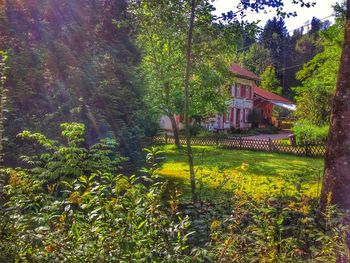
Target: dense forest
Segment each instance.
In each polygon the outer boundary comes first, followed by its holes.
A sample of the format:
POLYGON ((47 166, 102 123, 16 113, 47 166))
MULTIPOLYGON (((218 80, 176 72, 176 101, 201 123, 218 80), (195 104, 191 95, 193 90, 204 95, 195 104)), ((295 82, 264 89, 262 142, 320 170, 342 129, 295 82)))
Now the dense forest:
MULTIPOLYGON (((239 1, 237 9, 218 16, 212 15, 216 8, 210 0, 4 0, 0 2, 0 262, 339 262, 349 262, 349 217, 350 200, 348 190, 350 157, 349 152, 349 93, 350 1, 337 3, 330 11, 334 19, 311 17, 309 23, 291 31, 286 28, 285 20, 294 14, 285 9, 283 1, 239 1), (260 76, 259 85, 268 91, 286 97, 298 106, 292 117, 294 133, 300 145, 322 145, 327 148, 324 160, 268 153, 264 155, 246 150, 228 152, 218 141, 220 134, 213 135, 198 124, 215 113, 226 113, 229 98, 228 87, 236 78, 229 69, 233 62, 260 76), (174 145, 155 145, 155 135, 165 136, 159 125, 160 116, 168 116, 172 127, 174 145), (276 15, 263 25, 245 19, 245 12, 264 13, 268 8, 276 9, 276 15), (190 138, 200 133, 216 140, 216 147, 192 147, 190 138), (183 118, 184 130, 179 130, 175 116, 183 118), (237 165, 233 164, 238 155, 243 161, 237 165), (178 179, 182 172, 186 178, 178 179), (224 163, 226 153, 230 156, 224 163)), ((298 0, 293 3, 301 8, 312 8, 316 3, 298 0)))
POLYGON ((135 161, 139 158, 138 153, 142 137, 147 129, 145 107, 142 99, 143 93, 141 83, 137 77, 136 67, 140 59, 140 53, 135 45, 127 27, 117 27, 113 21, 128 19, 126 12, 127 4, 123 1, 112 1, 108 3, 103 1, 50 1, 2 1, 0 10, 1 14, 0 49, 8 51, 7 76, 6 84, 7 94, 7 102, 4 127, 4 135, 7 139, 4 148, 6 162, 16 164, 19 156, 29 150, 16 139, 17 134, 26 129, 42 132, 53 138, 59 135, 59 124, 65 122, 81 121, 86 125, 87 133, 86 143, 90 145, 105 137, 118 138, 122 152, 135 161))

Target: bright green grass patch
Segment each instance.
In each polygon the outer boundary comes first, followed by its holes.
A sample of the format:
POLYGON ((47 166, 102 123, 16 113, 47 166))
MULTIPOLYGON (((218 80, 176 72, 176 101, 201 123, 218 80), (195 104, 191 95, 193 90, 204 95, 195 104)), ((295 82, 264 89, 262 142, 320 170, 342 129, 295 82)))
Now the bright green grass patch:
MULTIPOLYGON (((233 188, 242 190, 257 197, 261 197, 278 192, 285 195, 292 195, 301 188, 302 193, 309 196, 317 196, 320 190, 320 177, 323 166, 323 159, 318 159, 294 156, 285 154, 256 152, 252 151, 224 149, 210 146, 194 146, 193 149, 197 182, 203 182, 198 185, 202 192, 207 193, 216 189, 228 189, 233 188)), ((162 146, 165 153, 165 162, 161 165, 160 174, 171 179, 171 181, 180 185, 185 196, 188 197, 189 193, 189 176, 186 152, 185 148, 178 150, 173 146, 162 146)))

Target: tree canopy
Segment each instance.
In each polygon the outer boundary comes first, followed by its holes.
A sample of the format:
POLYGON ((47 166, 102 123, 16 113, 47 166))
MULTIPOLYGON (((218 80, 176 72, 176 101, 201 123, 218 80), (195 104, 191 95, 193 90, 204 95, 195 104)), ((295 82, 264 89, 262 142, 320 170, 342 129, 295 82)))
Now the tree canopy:
POLYGON ((139 60, 139 53, 132 41, 129 28, 125 26, 116 26, 116 22, 128 19, 126 11, 126 1, 64 1, 49 0, 35 1, 0 1, 1 26, 0 49, 7 50, 9 55, 8 65, 10 69, 6 83, 8 90, 8 111, 4 130, 9 142, 5 146, 9 162, 15 162, 19 148, 15 136, 24 129, 35 129, 57 136, 57 123, 76 120, 85 122, 88 131, 87 136, 89 145, 98 139, 109 136, 119 138, 122 152, 133 159, 137 159, 137 148, 141 148, 138 142, 144 125, 140 113, 144 111, 141 92, 135 67, 139 60))

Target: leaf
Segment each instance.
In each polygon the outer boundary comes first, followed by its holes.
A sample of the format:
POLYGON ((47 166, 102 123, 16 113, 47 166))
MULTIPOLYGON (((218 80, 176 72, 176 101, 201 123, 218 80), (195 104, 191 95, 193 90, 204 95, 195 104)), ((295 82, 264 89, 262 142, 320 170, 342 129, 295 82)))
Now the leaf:
POLYGON ((35 232, 41 233, 39 232, 46 232, 50 230, 50 228, 45 226, 41 226, 37 228, 36 227, 35 232))
POLYGON ((143 221, 138 225, 137 229, 140 229, 145 225, 146 221, 145 219, 144 221, 143 221))

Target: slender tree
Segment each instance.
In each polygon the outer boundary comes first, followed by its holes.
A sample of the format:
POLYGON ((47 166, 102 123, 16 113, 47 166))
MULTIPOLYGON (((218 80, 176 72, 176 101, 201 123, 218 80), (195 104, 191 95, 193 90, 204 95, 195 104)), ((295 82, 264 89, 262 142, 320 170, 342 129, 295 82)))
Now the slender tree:
MULTIPOLYGON (((193 34, 195 27, 196 7, 199 2, 203 4, 204 2, 204 6, 208 6, 208 1, 190 0, 189 3, 191 8, 190 9, 189 21, 187 38, 186 55, 186 59, 185 78, 184 83, 185 105, 185 109, 184 113, 185 117, 186 141, 187 154, 189 163, 190 177, 192 197, 194 204, 197 200, 196 189, 196 180, 194 168, 192 147, 191 146, 190 121, 190 76, 192 68, 191 57, 192 59, 193 34)), ((256 12, 258 12, 265 9, 265 7, 272 7, 277 9, 278 14, 284 15, 288 15, 283 10, 283 2, 277 2, 273 1, 263 2, 257 1, 249 2, 241 0, 237 8, 242 11, 251 9, 256 12)), ((309 7, 313 4, 306 3, 302 0, 297 0, 292 3, 304 5, 309 7)), ((235 13, 229 12, 227 16, 227 20, 235 20, 235 13)))
POLYGON ((0 166, 2 165, 3 161, 3 149, 4 129, 4 115, 6 99, 6 90, 5 86, 6 76, 6 63, 7 57, 8 57, 6 53, 2 51, 0 51, 0 166))
POLYGON ((187 154, 189 163, 190 173, 191 191, 192 195, 193 203, 196 203, 197 199, 196 191, 195 174, 193 160, 193 155, 191 145, 191 141, 189 113, 189 108, 190 104, 189 97, 189 85, 191 65, 191 56, 192 46, 195 12, 196 4, 196 0, 191 0, 191 7, 189 23, 188 32, 187 44, 186 51, 186 58, 185 79, 184 83, 185 103, 185 116, 186 138, 187 154))

